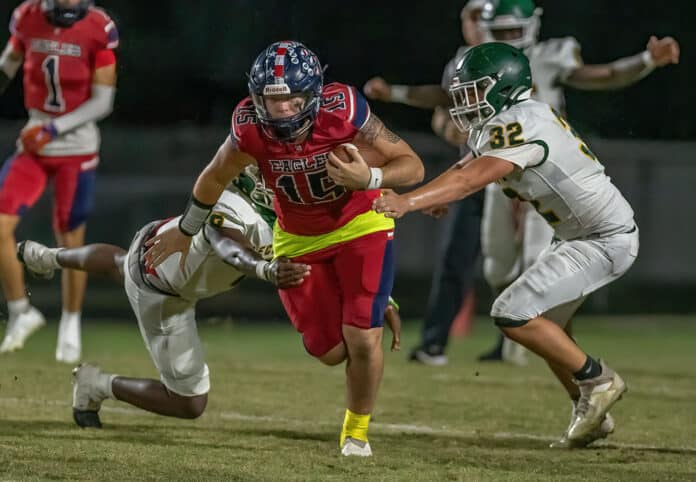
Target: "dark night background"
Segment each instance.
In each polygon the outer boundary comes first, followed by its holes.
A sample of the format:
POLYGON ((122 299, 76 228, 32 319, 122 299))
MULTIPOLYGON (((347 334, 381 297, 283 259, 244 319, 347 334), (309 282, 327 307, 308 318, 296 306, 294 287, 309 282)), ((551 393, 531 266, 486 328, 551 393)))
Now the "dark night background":
MULTIPOLYGON (((96 2, 116 20, 121 36, 118 89, 114 114, 100 123, 103 139, 95 211, 87 230, 87 242, 110 242, 127 247, 134 232, 147 221, 181 213, 196 176, 228 133, 229 118, 236 103, 247 95, 245 75, 258 52, 273 41, 291 38, 306 43, 328 67, 327 78, 362 87, 371 76, 382 75, 392 84, 439 84, 443 68, 462 43, 459 16, 464 1, 444 0, 412 3, 390 0, 349 2, 220 0, 184 1, 105 0, 96 2)), ((681 64, 659 69, 633 87, 613 92, 583 92, 566 89, 568 117, 606 166, 608 172, 633 205, 641 232, 641 255, 627 277, 594 295, 583 309, 607 312, 696 311, 692 294, 696 286, 696 253, 691 245, 696 233, 696 226, 688 221, 696 182, 694 106, 693 86, 696 3, 689 1, 653 1, 609 2, 604 0, 562 1, 537 1, 544 9, 540 39, 572 35, 580 42, 585 63, 602 63, 643 51, 651 35, 676 37, 681 45, 681 64)), ((434 250, 443 223, 415 214, 398 223, 396 295, 410 318, 422 315, 436 257, 434 250)), ((424 159, 428 179, 456 160, 456 151, 430 133, 430 112, 401 105, 372 102, 372 108, 392 129, 405 138, 424 159)), ((248 281, 218 304, 207 303, 208 313, 282 315, 273 291, 259 282, 248 281)), ((16 79, 0 101, 0 154, 6 159, 26 115, 21 100, 21 82, 16 79)), ((109 287, 91 280, 85 310, 87 314, 121 313, 129 317, 127 305, 116 287, 109 287)), ((17 235, 51 243, 50 197, 46 195, 21 223, 17 235)), ((28 281, 40 305, 59 311, 58 280, 48 284, 28 281)), ((19 0, 4 0, 0 5, 0 22, 6 23, 19 0)), ((490 291, 479 277, 479 313, 487 310, 490 291)))
MULTIPOLYGON (((442 0, 408 3, 394 0, 337 2, 301 1, 204 0, 199 2, 180 0, 146 2, 117 0, 96 2, 115 18, 123 41, 119 50, 119 90, 115 113, 105 122, 144 125, 192 122, 203 125, 226 123, 233 107, 246 93, 245 73, 258 52, 270 42, 290 37, 304 42, 318 54, 322 62, 329 65, 327 78, 361 86, 369 77, 380 74, 392 82, 408 84, 439 83, 442 68, 462 42, 459 19, 462 1, 442 0)), ((655 1, 608 2, 604 0, 564 1, 538 1, 543 8, 541 39, 571 35, 579 40, 586 63, 599 63, 643 51, 650 35, 677 37, 682 47, 681 65, 660 70, 639 84, 621 92, 589 93, 567 90, 569 117, 586 133, 609 137, 637 137, 655 139, 690 139, 696 134, 691 107, 693 59, 691 48, 696 38, 694 1, 655 1)), ((372 107, 394 128, 429 130, 429 113, 399 106, 378 104, 372 107)), ((24 116, 17 82, 0 101, 0 117, 8 118, 24 116)), ((0 19, 8 19, 16 1, 4 1, 0 7, 0 19)))

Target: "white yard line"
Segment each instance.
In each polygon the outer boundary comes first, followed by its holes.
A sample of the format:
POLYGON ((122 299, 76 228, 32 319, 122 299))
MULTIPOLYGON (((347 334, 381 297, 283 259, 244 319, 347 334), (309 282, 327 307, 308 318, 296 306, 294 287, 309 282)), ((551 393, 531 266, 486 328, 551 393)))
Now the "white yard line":
MULTIPOLYGON (((444 427, 440 428, 417 424, 395 424, 375 422, 370 424, 370 428, 382 431, 395 432, 411 434, 430 434, 448 437, 490 437, 503 440, 533 440, 545 442, 550 442, 556 440, 557 436, 525 433, 507 432, 500 432, 488 433, 471 430, 460 430, 444 427)), ((301 426, 306 426, 306 420, 269 416, 251 415, 233 411, 219 411, 207 410, 204 415, 208 417, 259 423, 270 423, 301 426)), ((677 447, 662 447, 653 445, 635 444, 629 444, 603 441, 597 443, 597 447, 607 446, 625 449, 641 450, 670 451, 696 454, 696 447, 683 446, 677 447)), ((68 410, 70 406, 70 402, 66 400, 44 400, 28 398, 6 397, 0 397, 0 406, 37 405, 61 406, 68 410)), ((102 407, 102 412, 136 415, 144 416, 147 412, 139 409, 126 406, 107 406, 102 407)), ((315 421, 315 424, 332 427, 339 426, 337 421, 315 421)))

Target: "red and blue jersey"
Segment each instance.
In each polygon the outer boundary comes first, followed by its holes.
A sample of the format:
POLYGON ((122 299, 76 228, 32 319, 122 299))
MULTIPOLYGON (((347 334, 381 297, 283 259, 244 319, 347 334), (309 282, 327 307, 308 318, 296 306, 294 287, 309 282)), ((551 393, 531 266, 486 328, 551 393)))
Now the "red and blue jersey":
POLYGON ((91 87, 93 74, 96 69, 115 63, 114 49, 118 46, 119 36, 115 24, 107 14, 99 8, 91 7, 85 17, 69 28, 60 28, 49 23, 41 9, 40 0, 27 0, 15 9, 10 22, 11 42, 13 48, 24 56, 24 98, 26 108, 40 111, 53 115, 59 115, 73 111, 91 97, 91 87))
POLYGON ((276 211, 280 228, 289 233, 304 236, 314 236, 332 232, 345 225, 357 216, 371 210, 373 200, 379 195, 379 190, 361 191, 351 191, 335 184, 328 174, 326 166, 329 153, 342 143, 351 142, 370 117, 370 109, 366 100, 355 87, 338 83, 326 84, 323 90, 320 110, 317 115, 310 135, 306 141, 298 144, 278 142, 267 137, 259 126, 252 98, 246 98, 238 104, 233 113, 231 135, 239 150, 255 158, 266 182, 274 191, 276 211))

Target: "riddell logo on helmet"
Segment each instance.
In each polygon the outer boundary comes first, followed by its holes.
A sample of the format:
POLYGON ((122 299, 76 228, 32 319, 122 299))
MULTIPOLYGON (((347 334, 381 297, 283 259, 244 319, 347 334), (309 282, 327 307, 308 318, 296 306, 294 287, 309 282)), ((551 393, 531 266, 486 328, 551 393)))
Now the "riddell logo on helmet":
POLYGON ((285 83, 280 85, 265 85, 263 91, 263 95, 272 95, 291 94, 290 89, 285 83))

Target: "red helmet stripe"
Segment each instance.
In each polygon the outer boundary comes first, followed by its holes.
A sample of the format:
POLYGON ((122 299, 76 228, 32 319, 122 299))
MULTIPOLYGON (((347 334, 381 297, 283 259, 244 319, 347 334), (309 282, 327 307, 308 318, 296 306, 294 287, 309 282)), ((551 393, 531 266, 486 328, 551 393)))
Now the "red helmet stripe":
POLYGON ((274 77, 276 77, 276 83, 280 83, 279 79, 282 79, 284 76, 284 67, 285 55, 287 52, 287 48, 284 46, 280 46, 276 49, 276 53, 274 69, 274 77))

